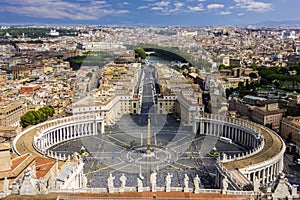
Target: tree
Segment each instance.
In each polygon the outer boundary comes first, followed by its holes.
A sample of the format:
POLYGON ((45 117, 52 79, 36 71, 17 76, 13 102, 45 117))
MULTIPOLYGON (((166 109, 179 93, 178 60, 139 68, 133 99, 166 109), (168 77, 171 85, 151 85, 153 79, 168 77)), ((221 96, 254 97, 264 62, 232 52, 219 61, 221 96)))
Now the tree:
POLYGON ((238 84, 238 88, 241 89, 245 88, 244 87, 244 82, 239 82, 238 84))
POLYGON ((138 58, 145 59, 146 57, 146 53, 144 49, 143 48, 139 48, 134 50, 135 52, 135 57, 138 58))
POLYGON ((249 74, 249 76, 251 79, 255 79, 258 78, 257 74, 252 72, 249 74))
POLYGON ((253 63, 249 66, 254 70, 258 70, 259 68, 259 66, 257 64, 253 63))
POLYGON ((245 89, 247 90, 250 90, 249 80, 247 78, 246 83, 245 89))
POLYGON ((226 68, 227 67, 223 64, 220 64, 219 66, 219 70, 222 70, 226 68))
POLYGON ((24 114, 20 119, 20 123, 23 128, 25 128, 30 125, 35 125, 42 122, 46 121, 49 117, 52 117, 55 111, 53 107, 51 106, 45 106, 36 111, 30 111, 24 114))

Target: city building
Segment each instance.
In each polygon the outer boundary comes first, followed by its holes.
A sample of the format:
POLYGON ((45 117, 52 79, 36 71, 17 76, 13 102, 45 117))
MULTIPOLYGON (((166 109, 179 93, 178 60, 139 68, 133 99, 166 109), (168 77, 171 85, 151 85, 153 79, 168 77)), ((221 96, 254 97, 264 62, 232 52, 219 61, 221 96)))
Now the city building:
POLYGON ((284 109, 280 109, 276 100, 269 100, 264 98, 247 95, 246 96, 242 98, 244 99, 232 98, 229 102, 229 110, 233 110, 237 111, 240 115, 248 117, 250 119, 255 122, 271 128, 275 130, 279 130, 280 126, 280 122, 282 118, 285 111, 284 109))
POLYGON ((291 142, 297 145, 299 149, 300 145, 300 117, 293 117, 289 116, 285 118, 284 117, 281 121, 281 124, 280 133, 283 138, 288 139, 289 137, 290 142, 291 142))
POLYGON ((19 102, 5 101, 1 101, 0 104, 0 126, 5 126, 3 127, 11 126, 15 126, 19 125, 19 122, 22 115, 25 114, 26 110, 26 107, 20 103, 19 102))

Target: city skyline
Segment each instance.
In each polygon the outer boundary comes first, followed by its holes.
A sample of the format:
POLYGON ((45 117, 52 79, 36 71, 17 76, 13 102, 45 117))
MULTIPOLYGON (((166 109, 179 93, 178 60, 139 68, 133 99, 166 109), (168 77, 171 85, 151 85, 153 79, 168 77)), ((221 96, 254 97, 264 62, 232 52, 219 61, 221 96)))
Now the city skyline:
POLYGON ((255 24, 267 21, 300 21, 300 16, 296 14, 299 2, 295 0, 229 0, 225 1, 219 0, 187 0, 183 1, 171 0, 143 0, 139 1, 121 0, 106 1, 82 0, 41 0, 26 0, 22 1, 14 0, 3 0, 0 4, 0 24, 35 24, 39 25, 43 24, 66 25, 98 25, 147 26, 170 26, 174 25, 185 26, 237 25, 242 25, 255 24))

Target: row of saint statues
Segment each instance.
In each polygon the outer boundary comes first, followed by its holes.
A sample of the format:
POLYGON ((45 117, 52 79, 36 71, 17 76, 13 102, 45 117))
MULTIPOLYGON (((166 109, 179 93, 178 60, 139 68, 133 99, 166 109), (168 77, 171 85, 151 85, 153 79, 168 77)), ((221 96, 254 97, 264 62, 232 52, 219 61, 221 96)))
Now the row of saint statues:
MULTIPOLYGON (((150 181, 149 179, 150 184, 150 188, 152 192, 156 192, 157 176, 157 174, 154 170, 150 175, 150 181)), ((171 190, 171 184, 173 175, 169 173, 168 173, 165 178, 165 190, 166 192, 170 192, 171 190)), ((108 178, 107 181, 108 192, 113 192, 114 190, 114 182, 115 176, 114 176, 110 173, 108 178)), ((193 182, 195 187, 194 190, 195 193, 198 193, 200 189, 199 185, 200 181, 198 174, 194 177, 193 182)), ((119 179, 121 183, 121 185, 119 189, 120 191, 124 191, 124 187, 125 189, 127 179, 125 175, 123 174, 122 174, 119 179)), ((145 178, 141 176, 138 176, 137 179, 137 186, 138 192, 142 192, 143 190, 143 181, 141 181, 145 178)), ((183 186, 184 192, 188 192, 189 190, 189 176, 186 174, 185 173, 184 180, 184 188, 183 186)))

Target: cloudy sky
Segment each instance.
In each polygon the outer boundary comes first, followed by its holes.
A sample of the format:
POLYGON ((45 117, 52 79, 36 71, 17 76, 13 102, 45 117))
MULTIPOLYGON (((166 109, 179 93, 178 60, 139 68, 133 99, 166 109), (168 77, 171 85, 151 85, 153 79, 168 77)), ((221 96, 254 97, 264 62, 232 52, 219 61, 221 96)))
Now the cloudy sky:
POLYGON ((0 24, 70 24, 68 25, 81 24, 110 25, 123 25, 127 26, 136 25, 153 25, 155 26, 162 25, 201 26, 206 25, 242 25, 253 24, 264 21, 269 21, 300 20, 299 7, 300 9, 300 0, 97 0, 2 0, 0 2, 0 24))

